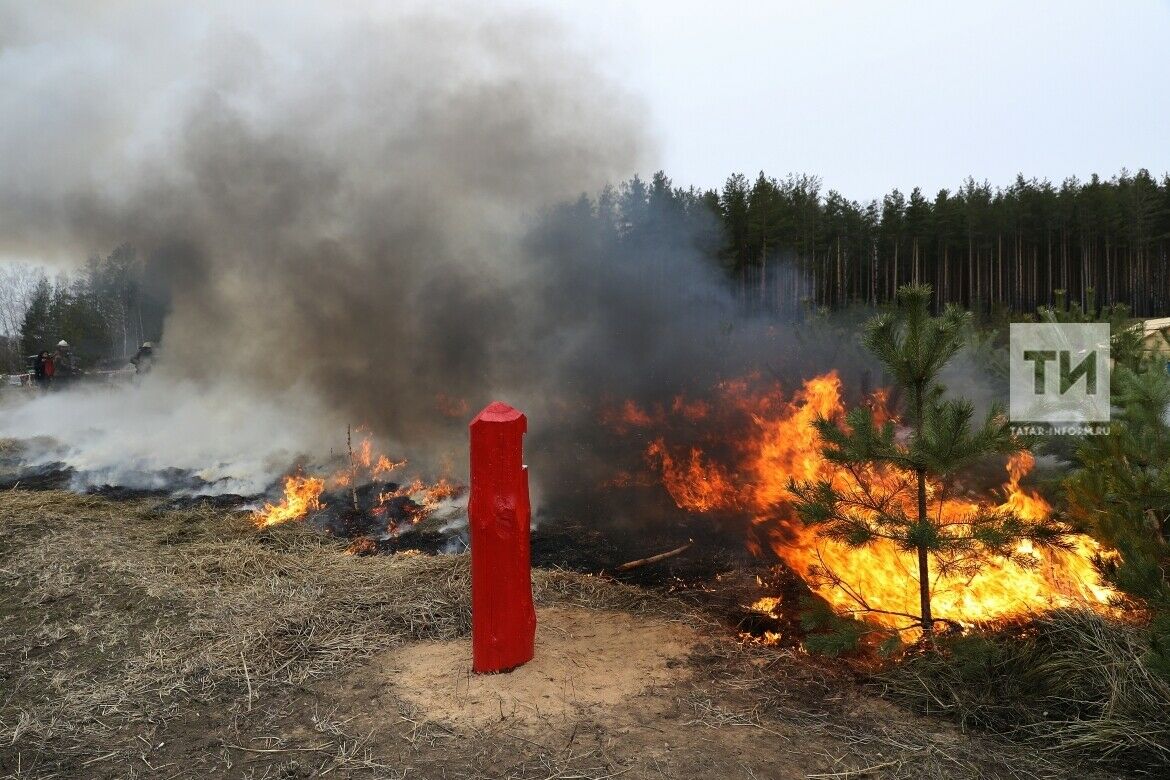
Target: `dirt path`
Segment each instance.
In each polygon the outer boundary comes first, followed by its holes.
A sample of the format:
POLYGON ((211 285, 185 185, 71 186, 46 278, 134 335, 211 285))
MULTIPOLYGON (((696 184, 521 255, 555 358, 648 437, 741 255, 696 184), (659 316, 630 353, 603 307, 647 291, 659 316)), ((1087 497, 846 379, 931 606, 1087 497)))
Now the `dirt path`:
POLYGON ((120 503, 62 493, 16 491, 0 493, 0 778, 525 778, 866 778, 1068 777, 1068 768, 1043 764, 1026 749, 960 733, 948 723, 918 717, 867 694, 843 670, 794 652, 745 645, 659 594, 567 572, 537 571, 534 578, 540 624, 537 659, 509 675, 470 676, 467 560, 458 556, 346 556, 340 543, 293 527, 258 533, 245 518, 212 510, 160 511, 149 502, 120 503))

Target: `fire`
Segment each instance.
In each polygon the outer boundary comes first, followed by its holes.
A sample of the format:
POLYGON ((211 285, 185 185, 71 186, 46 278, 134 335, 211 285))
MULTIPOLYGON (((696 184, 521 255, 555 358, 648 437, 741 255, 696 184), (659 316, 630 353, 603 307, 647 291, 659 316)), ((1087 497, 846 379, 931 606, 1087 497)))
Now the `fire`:
POLYGON ((430 506, 435 506, 444 501, 458 497, 462 492, 462 487, 452 482, 446 478, 441 478, 438 482, 427 487, 423 493, 425 505, 430 506))
MULTIPOLYGON (((327 507, 323 498, 327 491, 345 491, 349 502, 355 502, 357 493, 351 491, 360 485, 383 479, 408 465, 407 460, 395 460, 375 452, 371 438, 367 434, 351 449, 347 465, 327 477, 313 477, 296 474, 285 477, 282 497, 277 503, 267 503, 253 514, 253 521, 260 528, 302 519, 327 507)), ((370 515, 377 517, 386 515, 390 500, 408 498, 410 503, 399 507, 411 524, 417 524, 427 517, 445 501, 459 496, 464 491, 462 486, 444 477, 432 484, 416 477, 393 489, 380 492, 373 506, 368 509, 370 515)), ((385 530, 392 532, 398 531, 398 525, 392 519, 385 530)))
POLYGON ((710 406, 705 402, 701 400, 695 401, 689 401, 681 395, 674 398, 672 404, 672 412, 680 414, 685 418, 692 421, 698 421, 706 418, 710 413, 710 406))
POLYGON ((609 428, 622 433, 627 432, 631 429, 648 428, 661 424, 663 420, 662 416, 652 414, 632 400, 627 400, 618 406, 608 405, 604 406, 601 412, 601 423, 609 428))
POLYGON ((758 599, 750 606, 751 610, 764 614, 774 614, 780 605, 782 600, 778 597, 765 596, 758 599))
POLYGON ((704 464, 701 451, 695 446, 690 451, 689 458, 684 462, 676 461, 668 451, 662 439, 658 439, 650 444, 646 452, 646 459, 661 471, 668 490, 678 506, 696 512, 704 512, 721 507, 735 506, 733 482, 719 466, 713 463, 704 464))
POLYGON ((372 470, 374 476, 382 476, 400 468, 406 465, 408 461, 392 461, 384 455, 380 455, 372 470))
MULTIPOLYGON (((661 437, 650 444, 645 454, 677 506, 691 512, 749 511, 759 540, 748 544, 766 544, 840 613, 862 615, 887 627, 906 628, 919 612, 916 558, 888 543, 857 549, 824 538, 798 520, 789 503, 789 479, 842 481, 841 467, 825 460, 813 422, 819 417, 832 418, 844 414, 840 379, 834 371, 811 379, 789 398, 775 385, 762 393, 753 391, 754 379, 723 383, 721 406, 747 416, 749 432, 736 449, 732 468, 706 455, 699 446, 674 455, 661 437)), ((977 573, 933 573, 932 602, 935 616, 967 625, 999 620, 1040 610, 1083 603, 1104 608, 1115 594, 1102 581, 1092 562, 1103 550, 1089 536, 1073 535, 1071 550, 1034 549, 1026 542, 1018 546, 1019 560, 995 561, 977 573)), ((1034 519, 1049 517, 1052 507, 1039 495, 1021 488, 1020 482, 1035 464, 1031 454, 1024 451, 1007 462, 1007 478, 998 494, 987 496, 950 496, 941 484, 927 487, 943 523, 960 521, 976 510, 996 508, 1034 519)), ((864 476, 867 486, 888 496, 914 495, 905 489, 914 475, 892 468, 868 468, 864 476)), ((884 391, 868 399, 879 421, 892 418, 884 391)), ((771 612, 778 603, 767 597, 752 605, 757 611, 771 612)))
POLYGON ((294 475, 284 478, 284 497, 277 504, 265 503, 263 508, 255 513, 254 520, 258 527, 267 527, 298 519, 323 508, 320 498, 325 489, 325 480, 319 478, 294 475))

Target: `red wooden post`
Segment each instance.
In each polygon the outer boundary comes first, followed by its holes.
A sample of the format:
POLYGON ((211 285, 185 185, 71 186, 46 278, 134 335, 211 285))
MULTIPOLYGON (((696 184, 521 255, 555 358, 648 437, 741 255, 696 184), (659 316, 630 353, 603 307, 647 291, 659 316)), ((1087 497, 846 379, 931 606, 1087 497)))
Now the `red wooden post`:
POLYGON ((536 621, 532 598, 530 562, 530 509, 527 468, 523 463, 522 446, 527 420, 521 412, 501 402, 492 402, 470 424, 471 485, 468 510, 471 536, 472 580, 473 668, 475 673, 491 673, 512 670, 533 658, 536 621))

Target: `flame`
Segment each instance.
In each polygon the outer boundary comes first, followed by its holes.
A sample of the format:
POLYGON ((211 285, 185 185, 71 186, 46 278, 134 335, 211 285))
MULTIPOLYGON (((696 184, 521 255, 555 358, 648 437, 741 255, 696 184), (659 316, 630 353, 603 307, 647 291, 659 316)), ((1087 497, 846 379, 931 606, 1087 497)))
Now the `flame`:
POLYGON ((658 439, 650 444, 646 452, 646 459, 661 470, 667 489, 679 507, 697 512, 703 512, 722 507, 735 506, 733 482, 727 474, 714 462, 704 464, 701 451, 696 447, 691 448, 689 457, 685 462, 678 462, 668 451, 662 439, 658 439))
MULTIPOLYGON (((753 391, 759 379, 751 377, 720 384, 723 410, 748 418, 747 433, 736 449, 734 466, 723 465, 696 446, 674 454, 661 437, 646 449, 646 457, 677 506, 690 512, 748 511, 759 538, 840 613, 862 615, 886 627, 906 628, 919 613, 916 557, 884 542, 858 549, 820 537, 815 529, 802 525, 789 503, 788 480, 806 481, 828 479, 843 487, 847 481, 841 467, 825 460, 813 422, 819 417, 836 418, 844 413, 840 380, 834 371, 808 380, 790 398, 775 384, 762 392, 753 391)), ((1099 544, 1085 535, 1071 535, 1072 550, 1034 549, 1030 542, 1019 543, 1018 560, 994 560, 978 572, 940 574, 932 567, 932 605, 935 616, 967 625, 1013 617, 1035 611, 1079 604, 1105 608, 1116 594, 1102 582, 1092 560, 1103 553, 1099 544)), ((927 491, 940 523, 954 523, 988 508, 1010 510, 1028 519, 1048 518, 1052 507, 1039 495, 1021 488, 1020 481, 1035 466, 1031 453, 1023 452, 1010 458, 1001 494, 981 497, 949 496, 941 484, 929 483, 927 491)), ((869 488, 896 499, 912 500, 913 473, 889 467, 868 467, 861 476, 869 488)), ((878 421, 893 419, 884 390, 867 399, 878 421)), ((770 613, 778 604, 767 596, 751 608, 770 613)), ((760 550, 760 541, 749 539, 749 546, 760 550)))
POLYGON ((689 401, 684 396, 678 395, 673 400, 671 409, 675 414, 679 414, 689 421, 699 421, 705 419, 710 413, 710 406, 703 400, 689 401))
POLYGON ((357 556, 372 555, 377 553, 377 544, 374 540, 367 537, 361 537, 350 544, 345 551, 346 555, 357 556))
POLYGON ((284 497, 276 504, 266 503, 263 508, 254 514, 254 521, 258 527, 268 527, 299 518, 323 508, 320 498, 325 488, 325 481, 319 478, 294 475, 284 478, 284 497))
MULTIPOLYGON (((283 497, 276 503, 267 503, 253 514, 253 521, 260 528, 302 519, 327 507, 321 498, 327 490, 349 489, 359 484, 372 482, 406 466, 407 460, 394 460, 382 454, 375 454, 372 439, 366 434, 352 449, 348 465, 327 477, 291 475, 284 479, 283 497)), ((403 507, 411 524, 417 524, 434 512, 442 502, 460 495, 464 487, 444 477, 432 484, 416 478, 394 489, 381 492, 369 513, 376 516, 385 515, 389 501, 396 498, 409 498, 412 503, 403 507)), ((399 528, 392 522, 386 529, 394 533, 399 528)))
POLYGON ((427 487, 423 494, 425 506, 436 506, 444 501, 458 497, 462 492, 462 486, 456 484, 444 477, 434 484, 427 487))
POLYGON ((355 463, 365 468, 370 468, 373 456, 372 451, 373 448, 371 440, 367 437, 362 440, 354 454, 355 463))
POLYGON ((782 602, 781 597, 765 596, 756 600, 749 608, 753 611, 769 615, 774 615, 782 602))
POLYGON ((407 465, 407 460, 397 461, 392 461, 384 455, 380 455, 372 470, 373 475, 377 477, 390 472, 407 465))

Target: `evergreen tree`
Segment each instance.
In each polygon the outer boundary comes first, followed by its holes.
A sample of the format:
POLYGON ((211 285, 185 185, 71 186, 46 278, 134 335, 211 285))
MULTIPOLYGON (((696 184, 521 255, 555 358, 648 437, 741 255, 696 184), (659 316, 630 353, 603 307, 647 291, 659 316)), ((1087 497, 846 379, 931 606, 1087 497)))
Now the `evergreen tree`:
POLYGON ((20 351, 26 356, 45 350, 52 350, 61 338, 70 343, 82 364, 88 366, 105 361, 115 364, 128 358, 142 341, 160 339, 166 302, 146 294, 145 288, 148 278, 145 265, 139 262, 133 248, 123 244, 107 257, 92 256, 80 273, 60 274, 53 283, 42 275, 11 307, 23 312, 19 325, 20 351))
POLYGON ((1106 579, 1123 593, 1143 599, 1151 609, 1150 664, 1170 679, 1170 425, 1166 424, 1170 403, 1170 378, 1162 367, 1152 361, 1135 368, 1117 362, 1112 372, 1114 416, 1108 435, 1084 437, 1075 453, 1076 471, 1064 481, 1066 513, 1071 521, 1089 531, 1096 539, 1120 553, 1119 557, 1106 557, 1099 562, 1106 579))
POLYGON ((982 313, 1024 312, 1053 303, 1053 289, 1066 289, 1069 298, 1087 308, 1089 291, 1095 289, 1106 304, 1124 303, 1139 316, 1165 316, 1170 308, 1170 175, 1158 180, 1144 169, 1132 174, 1124 170, 1109 180, 1094 175, 1087 183, 1069 177, 1058 188, 1048 181, 1018 176, 1010 186, 997 188, 969 176, 957 190, 941 190, 932 201, 915 187, 907 197, 895 191, 874 203, 859 203, 831 191, 822 197, 816 177, 790 175, 782 182, 761 172, 753 182, 735 173, 704 207, 721 222, 724 234, 721 260, 741 286, 761 264, 778 257, 794 263, 820 306, 845 306, 859 300, 878 304, 890 301, 901 282, 934 284, 936 310, 951 302, 982 313))
POLYGON ((724 185, 720 202, 726 237, 728 244, 728 253, 738 269, 751 262, 749 242, 749 185, 745 175, 737 173, 729 177, 724 185))
POLYGON ((892 377, 907 405, 908 437, 900 436, 893 421, 878 424, 871 409, 862 406, 847 413, 844 422, 822 418, 816 422, 826 460, 844 467, 837 479, 789 483, 801 521, 818 528, 824 536, 857 548, 885 541, 917 557, 920 615, 912 615, 928 639, 932 635, 936 619, 931 610, 931 571, 974 574, 992 557, 1011 558, 1024 565, 1035 564, 1035 558, 1017 553, 1018 542, 1027 539, 1040 546, 1063 545, 1063 531, 1050 520, 1033 521, 1004 510, 986 508, 962 518, 944 518, 939 508, 946 480, 986 456, 1009 454, 1022 448, 999 409, 993 409, 979 425, 974 424, 974 406, 965 399, 947 399, 936 377, 961 346, 961 333, 968 315, 951 306, 938 318, 928 312, 933 291, 927 286, 905 286, 898 290, 894 308, 868 323, 863 340, 892 377), (890 490, 874 490, 870 469, 910 477, 885 481, 890 490))
POLYGON ((50 317, 53 295, 52 287, 46 278, 41 277, 34 290, 22 321, 20 334, 22 350, 25 356, 33 355, 50 348, 51 335, 55 330, 55 324, 50 317))

